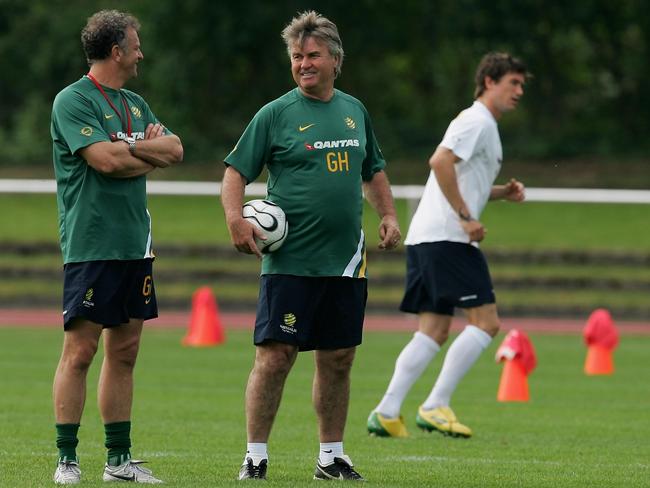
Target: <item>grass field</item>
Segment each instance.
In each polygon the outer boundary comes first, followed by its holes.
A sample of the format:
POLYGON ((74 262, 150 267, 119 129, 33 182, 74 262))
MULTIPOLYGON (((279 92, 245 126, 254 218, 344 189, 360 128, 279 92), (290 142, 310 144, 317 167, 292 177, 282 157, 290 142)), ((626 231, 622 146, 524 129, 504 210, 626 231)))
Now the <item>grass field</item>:
MULTIPOLYGON (((499 404, 495 399, 501 367, 493 362, 494 353, 503 336, 498 337, 463 381, 452 402, 459 417, 473 428, 476 436, 469 440, 451 439, 415 430, 413 419, 416 407, 427 395, 444 355, 439 355, 409 395, 403 410, 413 437, 403 440, 367 437, 364 422, 386 387, 396 356, 410 334, 367 332, 353 371, 352 395, 345 445, 361 473, 375 486, 506 487, 646 487, 650 478, 650 423, 646 422, 650 403, 648 391, 650 337, 623 337, 615 355, 616 371, 612 377, 586 377, 582 372, 585 350, 580 337, 531 335, 540 363, 530 378, 531 402, 499 404)), ((179 346, 184 329, 146 329, 136 375, 136 394, 133 418, 134 455, 148 459, 155 473, 166 480, 168 486, 237 486, 235 478, 245 447, 243 400, 244 386, 254 355, 249 331, 229 331, 227 344, 212 349, 190 349, 179 346)), ((59 329, 0 328, 0 371, 3 377, 0 404, 0 487, 50 487, 55 458, 51 382, 63 337, 59 329)), ((310 486, 318 445, 310 394, 313 369, 310 353, 301 354, 286 385, 285 394, 270 442, 269 486, 310 486)), ((99 356, 90 372, 87 406, 80 432, 80 455, 84 476, 83 486, 104 486, 100 479, 104 456, 102 428, 95 401, 99 356)))
MULTIPOLYGON (((528 202, 522 205, 494 202, 487 206, 483 218, 488 232, 483 248, 525 249, 615 250, 637 252, 650 250, 650 231, 647 224, 648 205, 639 204, 581 204, 528 202)), ((152 215, 154 244, 217 244, 230 242, 218 197, 192 196, 168 196, 154 195, 149 197, 149 208, 152 215)), ((5 211, 0 219, 0 240, 11 242, 36 241, 59 242, 55 195, 21 194, 0 194, 0 205, 5 211)), ((369 245, 376 246, 378 220, 373 211, 367 207, 364 225, 369 245)), ((398 214, 403 233, 408 230, 408 208, 404 200, 397 202, 398 214)))

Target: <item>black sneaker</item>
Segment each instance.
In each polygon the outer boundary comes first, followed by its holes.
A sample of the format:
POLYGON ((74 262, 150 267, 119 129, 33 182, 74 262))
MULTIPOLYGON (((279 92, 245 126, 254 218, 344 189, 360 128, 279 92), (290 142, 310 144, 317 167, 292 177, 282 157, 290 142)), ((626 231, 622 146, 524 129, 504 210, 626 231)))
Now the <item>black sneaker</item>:
POLYGON ((325 466, 319 463, 318 461, 314 476, 314 480, 341 480, 366 481, 360 474, 353 469, 353 465, 349 457, 344 455, 343 457, 335 457, 333 463, 325 466))
POLYGON ((248 457, 245 462, 241 467, 238 478, 239 480, 254 479, 260 479, 265 480, 266 478, 267 465, 268 461, 265 459, 261 460, 257 466, 254 465, 252 458, 248 457))

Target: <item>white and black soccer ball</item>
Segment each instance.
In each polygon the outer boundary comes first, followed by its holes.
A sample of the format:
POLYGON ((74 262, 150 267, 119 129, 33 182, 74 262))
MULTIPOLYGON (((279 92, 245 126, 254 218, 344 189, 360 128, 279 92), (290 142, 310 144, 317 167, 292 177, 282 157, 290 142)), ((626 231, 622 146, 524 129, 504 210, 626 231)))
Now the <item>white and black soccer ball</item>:
POLYGON ((242 213, 244 218, 255 225, 263 231, 268 240, 255 239, 256 244, 262 253, 266 253, 275 251, 281 247, 288 233, 288 223, 284 211, 276 204, 267 200, 259 199, 246 202, 243 206, 242 213))

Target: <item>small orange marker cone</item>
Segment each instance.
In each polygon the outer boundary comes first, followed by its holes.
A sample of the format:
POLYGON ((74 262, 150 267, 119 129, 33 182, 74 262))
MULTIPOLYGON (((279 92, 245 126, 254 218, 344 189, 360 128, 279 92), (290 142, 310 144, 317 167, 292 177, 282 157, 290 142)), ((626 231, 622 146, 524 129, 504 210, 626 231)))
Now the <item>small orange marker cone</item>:
POLYGON ((617 346, 619 341, 618 332, 610 313, 607 309, 600 308, 593 311, 588 320, 583 332, 584 337, 584 341, 588 348, 584 368, 585 375, 610 375, 614 373, 613 351, 617 346))
POLYGON ((496 352, 495 358, 497 362, 505 362, 497 394, 497 400, 501 402, 525 402, 529 401, 529 391, 527 377, 535 368, 537 364, 535 351, 532 343, 525 333, 516 329, 512 329, 506 336, 496 352))
POLYGON ((194 292, 192 300, 192 308, 188 333, 182 340, 182 344, 186 346, 210 346, 220 344, 225 342, 225 334, 220 320, 218 306, 212 291, 209 287, 201 287, 194 292))
POLYGON ((588 375, 611 375, 614 371, 614 366, 612 354, 612 350, 599 345, 590 345, 588 348, 584 368, 584 372, 588 375))
POLYGON ((502 373, 497 395, 497 400, 501 402, 525 402, 529 401, 529 391, 526 373, 520 359, 515 358, 511 360, 506 360, 502 373))

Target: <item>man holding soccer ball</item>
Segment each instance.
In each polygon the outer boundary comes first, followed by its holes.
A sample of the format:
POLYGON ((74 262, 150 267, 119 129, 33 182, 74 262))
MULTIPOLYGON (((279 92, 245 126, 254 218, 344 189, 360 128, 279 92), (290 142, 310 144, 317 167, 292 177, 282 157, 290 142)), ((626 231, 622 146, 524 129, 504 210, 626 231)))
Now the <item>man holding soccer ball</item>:
POLYGON ((344 53, 336 25, 314 11, 299 14, 281 33, 287 47, 296 88, 263 107, 254 117, 233 150, 225 159, 227 167, 223 180, 222 199, 227 223, 234 246, 241 252, 263 256, 255 243, 255 237, 264 239, 263 232, 242 217, 244 186, 257 178, 265 165, 269 173, 266 198, 284 209, 288 222, 289 234, 280 249, 264 255, 254 338, 256 349, 255 363, 246 387, 247 449, 238 479, 265 479, 268 462, 267 442, 278 409, 285 381, 299 351, 314 350, 316 368, 313 389, 313 399, 319 425, 320 449, 314 478, 363 480, 343 450, 343 437, 349 401, 350 373, 356 346, 360 344, 367 295, 365 237, 362 230, 363 191, 380 216, 380 249, 393 249, 401 239, 388 180, 383 170, 385 162, 374 135, 368 113, 360 101, 334 88, 334 81, 340 73, 344 53))

